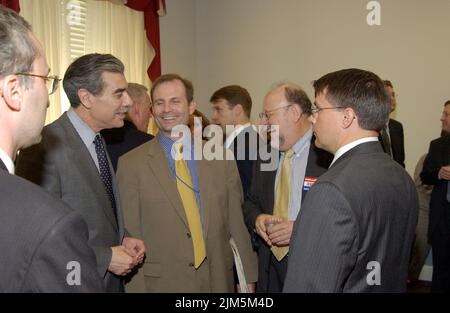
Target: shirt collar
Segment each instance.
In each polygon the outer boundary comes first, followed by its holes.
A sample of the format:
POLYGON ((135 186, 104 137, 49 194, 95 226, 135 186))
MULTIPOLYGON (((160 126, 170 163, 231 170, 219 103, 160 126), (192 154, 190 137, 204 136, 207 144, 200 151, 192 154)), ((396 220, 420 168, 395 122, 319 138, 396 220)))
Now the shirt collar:
POLYGON ((313 132, 312 131, 312 127, 290 148, 294 151, 293 159, 294 158, 299 155, 299 154, 304 148, 311 140, 313 132))
POLYGON ((334 164, 336 160, 340 158, 345 153, 358 145, 362 144, 363 143, 375 141, 379 141, 377 137, 365 137, 349 143, 339 148, 336 152, 334 156, 333 160, 330 165, 330 167, 334 164))
POLYGON ((97 133, 94 132, 78 115, 71 107, 67 112, 67 115, 74 127, 84 143, 86 147, 89 147, 93 142, 97 133))
POLYGON ((7 169, 10 174, 14 174, 14 170, 15 170, 14 164, 12 160, 8 154, 3 150, 0 147, 0 158, 1 160, 5 165, 7 169))
MULTIPOLYGON (((158 132, 157 137, 163 148, 166 153, 167 156, 171 156, 172 160, 174 155, 175 157, 175 150, 173 156, 172 153, 171 155, 172 151, 173 144, 177 142, 166 136, 160 132, 158 132)), ((187 154, 188 155, 192 157, 191 152, 192 154, 192 148, 193 144, 192 139, 192 135, 191 137, 191 141, 187 140, 180 140, 183 145, 183 155, 187 154)), ((191 158, 184 157, 185 161, 191 158)))

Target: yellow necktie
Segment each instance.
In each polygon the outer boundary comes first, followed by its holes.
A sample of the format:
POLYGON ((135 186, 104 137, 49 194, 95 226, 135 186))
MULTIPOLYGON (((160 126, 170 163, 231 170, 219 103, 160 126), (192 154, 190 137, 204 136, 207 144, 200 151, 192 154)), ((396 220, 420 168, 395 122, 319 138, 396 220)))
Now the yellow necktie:
POLYGON ((185 161, 182 157, 182 144, 175 144, 176 153, 175 166, 177 186, 185 211, 193 243, 195 263, 194 262, 195 268, 198 268, 206 257, 206 251, 199 211, 197 204, 192 182, 188 167, 185 161))
MULTIPOLYGON (((290 199, 291 179, 291 157, 293 156, 294 152, 291 148, 285 152, 284 159, 281 171, 276 188, 276 196, 274 209, 273 211, 273 215, 288 220, 289 204, 290 199)), ((270 249, 279 262, 286 256, 289 250, 289 246, 278 247, 273 245, 270 249)))

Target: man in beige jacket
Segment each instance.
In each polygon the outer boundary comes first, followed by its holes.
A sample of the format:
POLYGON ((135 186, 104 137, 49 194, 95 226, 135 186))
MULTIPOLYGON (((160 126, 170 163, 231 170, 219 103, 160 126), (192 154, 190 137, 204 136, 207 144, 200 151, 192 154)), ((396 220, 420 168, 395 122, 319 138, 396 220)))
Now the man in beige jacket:
POLYGON ((254 283, 257 279, 257 268, 256 257, 251 247, 250 237, 243 220, 241 205, 243 198, 239 174, 234 160, 206 160, 203 156, 200 160, 184 156, 194 156, 194 145, 185 141, 176 131, 177 127, 187 125, 189 116, 195 109, 192 84, 174 73, 160 76, 153 84, 151 92, 153 114, 160 131, 154 140, 144 144, 125 155, 119 160, 118 173, 119 186, 124 210, 124 218, 126 226, 130 232, 143 239, 148 250, 144 265, 135 272, 127 286, 127 291, 136 292, 233 292, 233 255, 229 242, 232 237, 237 245, 250 291, 254 290, 254 283), (183 139, 183 156, 190 174, 189 182, 180 175, 172 148, 183 139), (191 193, 191 205, 186 205, 186 201, 180 190, 184 184, 191 193), (196 217, 192 217, 188 207, 195 207, 196 217), (192 227, 194 219, 197 223, 197 233, 192 227), (193 238, 199 235, 201 244, 193 238), (197 247, 202 247, 200 254, 197 247))

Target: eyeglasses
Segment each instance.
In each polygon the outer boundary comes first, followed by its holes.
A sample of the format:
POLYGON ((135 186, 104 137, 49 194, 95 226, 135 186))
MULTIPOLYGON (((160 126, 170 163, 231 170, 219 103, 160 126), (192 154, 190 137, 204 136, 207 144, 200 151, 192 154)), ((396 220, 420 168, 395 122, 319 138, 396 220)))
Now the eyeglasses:
POLYGON ((261 119, 266 118, 268 121, 273 114, 273 112, 277 111, 284 108, 287 108, 293 105, 291 104, 290 104, 272 110, 259 113, 259 116, 261 119))
POLYGON ((38 77, 44 79, 48 92, 49 95, 53 94, 57 89, 59 84, 60 83, 58 82, 62 80, 57 76, 56 75, 52 76, 45 76, 28 73, 17 73, 14 75, 20 75, 27 76, 38 77))
POLYGON ((313 114, 318 114, 320 111, 328 109, 343 109, 346 107, 331 107, 321 108, 317 107, 314 103, 311 108, 312 115, 313 114))

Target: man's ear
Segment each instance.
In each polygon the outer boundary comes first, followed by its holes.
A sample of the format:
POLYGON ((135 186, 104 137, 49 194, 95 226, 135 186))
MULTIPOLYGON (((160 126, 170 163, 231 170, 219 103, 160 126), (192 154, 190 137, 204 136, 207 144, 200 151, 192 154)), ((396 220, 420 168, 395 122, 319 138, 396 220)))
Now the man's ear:
POLYGON ((87 109, 90 109, 92 105, 92 101, 91 100, 92 94, 87 90, 83 88, 82 88, 77 91, 77 94, 80 100, 80 104, 87 109))
POLYGON ((303 114, 301 113, 303 113, 301 109, 298 105, 294 104, 293 104, 287 109, 292 110, 292 114, 291 115, 294 119, 296 122, 300 120, 303 114))
POLYGON ((196 102, 193 100, 192 100, 189 105, 189 114, 193 114, 194 110, 195 112, 196 106, 196 102))
POLYGON ((2 81, 0 87, 0 93, 6 104, 11 110, 16 111, 20 111, 23 97, 24 89, 21 85, 19 79, 17 75, 7 75, 2 81))
POLYGON ((236 104, 232 109, 234 113, 235 116, 240 116, 242 114, 243 110, 243 106, 240 104, 236 104))
POLYGON ((351 108, 346 108, 343 110, 342 127, 345 129, 349 127, 354 123, 356 119, 356 115, 353 109, 351 108))

